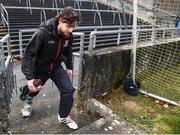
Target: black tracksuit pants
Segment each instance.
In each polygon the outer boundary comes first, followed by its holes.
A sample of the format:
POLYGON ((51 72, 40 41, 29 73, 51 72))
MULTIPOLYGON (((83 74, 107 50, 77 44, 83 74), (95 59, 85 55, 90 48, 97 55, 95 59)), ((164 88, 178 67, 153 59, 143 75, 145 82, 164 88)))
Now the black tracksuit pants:
MULTIPOLYGON (((41 79, 42 85, 44 85, 46 81, 50 78, 55 84, 59 90, 60 92, 60 97, 59 110, 59 114, 61 118, 64 118, 68 116, 72 108, 73 104, 73 94, 75 89, 74 88, 69 77, 66 72, 61 65, 59 68, 50 74, 48 75, 39 75, 34 79, 41 79)), ((29 96, 31 97, 35 97, 39 92, 33 92, 35 93, 30 93, 29 96)))

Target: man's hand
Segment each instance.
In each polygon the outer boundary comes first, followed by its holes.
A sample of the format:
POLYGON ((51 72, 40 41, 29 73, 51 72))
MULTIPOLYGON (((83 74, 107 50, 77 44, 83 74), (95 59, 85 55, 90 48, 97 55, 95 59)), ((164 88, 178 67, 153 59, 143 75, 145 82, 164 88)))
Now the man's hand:
POLYGON ((66 71, 70 79, 72 78, 73 74, 73 70, 67 69, 66 71))
POLYGON ((28 80, 27 82, 28 88, 31 92, 36 92, 36 89, 33 84, 34 80, 33 78, 32 80, 28 80))

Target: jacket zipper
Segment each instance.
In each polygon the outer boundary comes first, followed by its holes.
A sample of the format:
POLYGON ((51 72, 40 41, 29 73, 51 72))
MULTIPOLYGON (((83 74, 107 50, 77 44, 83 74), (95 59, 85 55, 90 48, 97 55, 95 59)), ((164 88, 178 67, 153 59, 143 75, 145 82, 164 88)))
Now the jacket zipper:
POLYGON ((53 61, 52 63, 51 61, 50 67, 50 71, 52 71, 53 67, 54 64, 53 64, 57 58, 60 52, 61 46, 61 41, 59 39, 58 45, 58 49, 56 55, 56 56, 53 61))

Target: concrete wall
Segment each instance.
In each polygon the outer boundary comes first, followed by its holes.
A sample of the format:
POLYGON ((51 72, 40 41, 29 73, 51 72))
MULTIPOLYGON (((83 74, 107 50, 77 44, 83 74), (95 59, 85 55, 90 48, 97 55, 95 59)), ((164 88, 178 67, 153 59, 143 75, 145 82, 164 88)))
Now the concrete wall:
POLYGON ((7 106, 5 98, 4 83, 4 78, 1 72, 0 73, 0 134, 6 132, 6 131, 8 127, 8 117, 7 106))
POLYGON ((85 102, 88 98, 92 97, 95 97, 99 95, 101 95, 109 90, 112 90, 113 88, 117 88, 121 85, 124 78, 128 74, 130 65, 130 50, 119 50, 116 48, 113 49, 111 48, 107 49, 102 50, 104 51, 99 52, 95 52, 95 54, 91 54, 93 55, 87 53, 84 55, 84 59, 83 66, 81 87, 79 93, 81 101, 85 102))

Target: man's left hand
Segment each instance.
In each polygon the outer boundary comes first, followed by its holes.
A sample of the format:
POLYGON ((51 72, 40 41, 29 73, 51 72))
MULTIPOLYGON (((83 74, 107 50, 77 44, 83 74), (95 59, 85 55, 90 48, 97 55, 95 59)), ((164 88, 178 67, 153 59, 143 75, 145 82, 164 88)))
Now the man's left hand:
POLYGON ((73 74, 73 70, 67 69, 66 71, 70 79, 72 78, 73 74))

